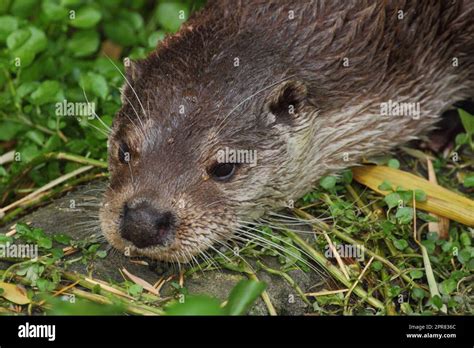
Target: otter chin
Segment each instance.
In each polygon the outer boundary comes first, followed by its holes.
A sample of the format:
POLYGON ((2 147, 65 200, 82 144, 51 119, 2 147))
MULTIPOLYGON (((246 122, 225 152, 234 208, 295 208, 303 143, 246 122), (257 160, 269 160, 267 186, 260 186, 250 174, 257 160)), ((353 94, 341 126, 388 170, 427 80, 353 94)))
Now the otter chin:
POLYGON ((126 82, 122 91, 122 107, 114 119, 108 145, 110 181, 100 214, 102 231, 111 245, 128 255, 140 255, 171 262, 190 262, 200 255, 224 245, 247 224, 267 213, 287 206, 308 192, 322 176, 358 164, 361 158, 385 152, 432 130, 441 114, 456 102, 474 98, 474 1, 440 2, 436 0, 416 1, 302 1, 268 0, 264 1, 209 1, 207 6, 184 23, 177 34, 169 36, 145 59, 126 66, 126 82), (383 112, 382 105, 416 105, 416 114, 383 112))

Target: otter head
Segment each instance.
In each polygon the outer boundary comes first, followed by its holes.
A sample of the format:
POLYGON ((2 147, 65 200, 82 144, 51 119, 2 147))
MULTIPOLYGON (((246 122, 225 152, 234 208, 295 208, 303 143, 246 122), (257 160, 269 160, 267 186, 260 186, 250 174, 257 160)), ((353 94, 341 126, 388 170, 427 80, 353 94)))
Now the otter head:
MULTIPOLYGON (((230 69, 222 70, 217 79, 217 72, 206 73, 168 63, 179 59, 166 57, 166 53, 153 55, 130 68, 122 95, 123 106, 115 117, 109 142, 109 156, 110 184, 105 196, 100 215, 102 229, 108 241, 116 248, 131 255, 141 255, 165 261, 186 262, 208 249, 222 244, 246 223, 261 216, 269 209, 284 206, 308 189, 295 175, 294 166, 303 160, 309 144, 311 119, 316 113, 316 108, 312 106, 305 83, 291 75, 279 73, 263 68, 258 73, 261 79, 247 80, 240 72, 230 69)), ((258 72, 246 71, 246 77, 258 72)), ((257 64, 252 64, 253 69, 260 69, 257 64)))

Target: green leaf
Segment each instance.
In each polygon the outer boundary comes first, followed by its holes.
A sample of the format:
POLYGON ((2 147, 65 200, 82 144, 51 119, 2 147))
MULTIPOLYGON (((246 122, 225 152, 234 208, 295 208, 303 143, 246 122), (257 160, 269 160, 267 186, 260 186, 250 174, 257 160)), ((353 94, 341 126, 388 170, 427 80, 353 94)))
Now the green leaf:
POLYGON ((31 36, 31 34, 30 30, 26 29, 20 29, 15 31, 14 31, 7 37, 6 41, 7 47, 11 50, 13 50, 19 47, 25 43, 31 36))
POLYGON ((103 258, 102 259, 106 257, 107 255, 107 251, 105 250, 100 250, 96 252, 96 256, 99 258, 103 258))
POLYGON ((460 241, 463 246, 466 247, 470 246, 472 242, 471 243, 471 238, 470 233, 466 232, 462 232, 460 236, 460 241))
POLYGON ((406 240, 400 239, 395 239, 393 243, 396 248, 402 251, 406 249, 408 246, 408 242, 406 240))
POLYGON ((397 193, 391 193, 384 197, 384 200, 387 204, 389 208, 392 208, 398 206, 401 199, 400 195, 397 193))
POLYGON ((62 249, 56 248, 52 248, 50 251, 52 255, 55 259, 59 259, 63 257, 64 255, 64 253, 62 249))
POLYGON ((25 135, 25 137, 29 139, 38 145, 42 146, 44 142, 45 137, 43 133, 38 130, 29 130, 25 135))
POLYGON ((461 264, 466 264, 471 258, 471 252, 469 248, 465 248, 459 252, 457 256, 458 259, 461 264))
POLYGON ((426 295, 424 290, 419 288, 413 288, 412 292, 411 293, 412 298, 417 299, 423 299, 426 295))
POLYGON ((383 191, 392 191, 392 186, 390 182, 386 180, 384 180, 381 185, 378 186, 379 189, 383 191))
POLYGON ((242 280, 234 287, 229 296, 225 309, 229 315, 241 315, 245 314, 250 307, 258 298, 266 288, 266 284, 265 283, 253 280, 242 280))
POLYGON ((188 18, 189 12, 186 5, 178 2, 162 2, 156 7, 155 17, 158 23, 166 30, 172 32, 176 32, 179 28, 182 23, 188 18), (184 13, 184 17, 182 16, 184 13))
POLYGON ((69 245, 72 239, 69 235, 63 234, 55 234, 53 237, 54 240, 59 243, 65 245, 69 245))
POLYGON ((419 270, 414 270, 410 272, 410 275, 412 279, 421 279, 424 275, 423 271, 419 270))
POLYGON ((465 111, 461 109, 458 109, 459 115, 461 119, 462 125, 463 123, 464 128, 469 135, 473 135, 474 133, 474 116, 465 111))
POLYGON ((388 167, 392 168, 397 169, 400 167, 400 164, 398 160, 396 159, 390 159, 387 164, 388 166, 388 167))
POLYGON ((16 31, 18 27, 18 22, 17 18, 10 16, 0 16, 0 43, 4 42, 11 33, 16 31))
POLYGON ((104 24, 104 31, 107 37, 111 40, 121 45, 126 46, 131 46, 136 44, 138 39, 137 34, 132 28, 132 24, 129 19, 125 18, 118 18, 108 22, 104 24))
POLYGON ((7 45, 10 49, 10 57, 14 59, 20 58, 20 65, 23 69, 31 64, 37 54, 45 49, 47 45, 47 38, 43 31, 35 27, 28 27, 28 28, 15 31, 10 34, 7 39, 7 45))
POLYGON ((427 197, 426 193, 422 190, 419 189, 415 189, 415 200, 419 202, 423 202, 426 201, 427 197))
POLYGON ((52 21, 60 21, 66 18, 68 14, 68 10, 64 7, 58 4, 56 0, 43 0, 41 8, 42 8, 42 12, 46 18, 47 18, 52 21))
POLYGON ((129 286, 128 291, 132 296, 136 296, 140 295, 143 291, 143 287, 141 285, 137 284, 133 284, 129 286))
POLYGON ((156 31, 152 33, 151 33, 149 37, 148 38, 148 46, 154 48, 158 45, 158 43, 164 39, 165 37, 165 33, 162 31, 156 31))
POLYGON ((467 264, 466 265, 468 270, 472 272, 473 270, 474 272, 474 258, 471 258, 467 264))
POLYGON ((336 177, 332 176, 327 176, 323 178, 322 178, 320 182, 320 186, 327 190, 329 190, 334 189, 334 188, 336 184, 336 177))
POLYGON ((10 11, 14 16, 25 18, 29 17, 33 15, 36 7, 39 3, 39 1, 35 0, 14 0, 11 6, 10 11))
POLYGON ((346 184, 350 184, 352 182, 353 178, 353 174, 351 170, 347 170, 343 172, 342 175, 343 182, 346 184))
POLYGON ((17 135, 23 128, 24 127, 23 125, 16 122, 4 121, 0 121, 0 141, 8 141, 14 139, 17 135))
POLYGON ((454 291, 456 290, 457 286, 457 282, 453 279, 450 278, 445 280, 439 284, 439 290, 441 294, 445 295, 449 295, 454 291))
POLYGON ((383 268, 383 264, 379 261, 374 261, 371 266, 371 268, 375 271, 379 271, 383 268))
POLYGON ((226 311, 220 307, 220 301, 217 299, 202 295, 197 295, 193 296, 186 296, 183 302, 175 302, 170 305, 164 310, 167 315, 175 315, 179 316, 186 315, 225 315, 226 311))
POLYGON ((41 105, 49 103, 58 102, 64 99, 64 95, 59 81, 49 80, 43 82, 31 95, 31 100, 33 104, 37 105, 41 105))
POLYGON ((113 315, 118 315, 123 314, 123 305, 119 303, 110 304, 99 304, 86 300, 78 298, 73 303, 64 300, 51 297, 47 297, 47 301, 50 307, 46 310, 48 315, 56 315, 60 316, 69 315, 89 315, 106 315, 108 316, 113 315))
POLYGON ((403 208, 398 208, 396 215, 396 217, 398 220, 400 224, 406 224, 410 223, 413 219, 413 209, 410 207, 401 207, 403 208))
MULTIPOLYGON (((81 87, 85 90, 87 96, 89 92, 105 100, 109 92, 107 83, 106 79, 102 76, 98 74, 91 72, 86 73, 88 74, 82 75, 79 83, 81 87)), ((86 97, 90 100, 92 99, 91 96, 86 97)))
POLYGON ((79 28, 90 28, 94 26, 99 22, 102 17, 101 12, 94 8, 89 6, 89 7, 80 8, 75 14, 75 18, 71 18, 69 24, 74 27, 79 28))
POLYGON ((397 193, 398 193, 405 204, 411 202, 412 202, 413 198, 413 194, 414 194, 412 190, 403 190, 399 188, 397 188, 397 193))
POLYGON ((71 52, 74 57, 83 57, 88 56, 96 52, 98 48, 100 43, 99 39, 99 35, 96 31, 90 30, 84 31, 79 31, 75 33, 69 41, 67 47, 68 51, 71 52))
POLYGON ((467 188, 469 188, 474 187, 474 173, 469 173, 471 174, 466 175, 464 179, 463 185, 467 188))
POLYGON ((441 308, 443 305, 443 303, 441 297, 438 295, 434 295, 430 300, 430 301, 436 308, 441 309, 441 308))
POLYGON ((1 233, 0 234, 0 244, 12 243, 13 242, 13 238, 8 236, 5 235, 7 234, 1 233))
POLYGON ((46 238, 39 238, 37 242, 39 247, 46 249, 48 249, 52 248, 52 240, 48 237, 44 237, 46 238))
POLYGON ((462 145, 468 143, 469 139, 469 138, 468 134, 464 133, 460 133, 456 135, 455 140, 456 145, 462 145))
POLYGON ((38 278, 36 284, 37 285, 39 290, 43 292, 49 292, 54 290, 55 288, 55 284, 52 282, 48 280, 43 278, 38 278))
POLYGON ((40 83, 35 81, 33 82, 26 82, 22 84, 18 87, 16 92, 17 96, 20 100, 23 98, 27 96, 37 89, 40 84, 40 83))
POLYGON ((388 293, 389 291, 389 296, 392 298, 397 296, 401 293, 401 289, 400 286, 396 285, 390 287, 388 293))

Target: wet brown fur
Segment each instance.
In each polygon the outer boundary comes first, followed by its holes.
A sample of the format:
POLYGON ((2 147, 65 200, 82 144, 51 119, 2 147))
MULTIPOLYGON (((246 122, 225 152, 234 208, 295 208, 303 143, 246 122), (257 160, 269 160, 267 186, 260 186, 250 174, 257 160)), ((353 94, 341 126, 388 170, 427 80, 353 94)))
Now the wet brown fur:
POLYGON ((430 130, 441 113, 457 101, 474 97, 474 1, 401 1, 348 1, 344 0, 320 1, 224 1, 211 2, 182 26, 178 33, 165 39, 149 57, 130 68, 127 75, 130 85, 125 85, 122 108, 115 118, 109 145, 110 188, 105 196, 101 217, 102 228, 107 239, 118 249, 130 248, 134 253, 168 261, 187 261, 218 240, 229 239, 238 226, 271 210, 285 206, 289 200, 301 197, 323 175, 358 163, 361 157, 385 151, 430 130), (177 231, 175 242, 169 247, 136 248, 118 235, 118 222, 124 201, 147 199, 157 207, 171 209, 177 216, 177 231), (241 165, 231 182, 221 183, 208 178, 207 170, 215 160, 215 152, 224 146, 241 149, 257 149, 258 166, 241 165), (418 121, 408 117, 389 118, 380 116, 380 103, 390 100, 420 102, 422 113, 418 121), (119 142, 126 142, 131 150, 131 165, 120 164, 117 157, 119 142), (295 116, 276 112, 285 97, 297 104, 295 116), (404 11, 404 19, 398 19, 398 10, 404 11), (459 66, 453 68, 453 58, 458 58, 459 66), (343 65, 344 57, 349 59, 349 67, 343 65), (294 11, 294 19, 289 19, 289 11, 294 11), (239 67, 234 66, 235 58, 239 58, 239 67), (346 153, 350 160, 342 160, 346 153))

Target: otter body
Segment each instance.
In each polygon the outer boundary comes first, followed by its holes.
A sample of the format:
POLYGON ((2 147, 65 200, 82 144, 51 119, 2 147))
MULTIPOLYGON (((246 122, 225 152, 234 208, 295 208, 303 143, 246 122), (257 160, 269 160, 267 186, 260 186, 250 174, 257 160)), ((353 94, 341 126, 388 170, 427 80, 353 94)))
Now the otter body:
POLYGON ((244 225, 269 211, 281 208, 311 190, 313 184, 324 175, 358 163, 362 157, 386 151, 432 129, 442 112, 457 102, 474 96, 474 1, 269 1, 212 1, 183 25, 178 33, 165 39, 149 57, 129 67, 123 94, 123 106, 115 118, 109 144, 110 186, 104 197, 104 206, 101 212, 101 226, 108 241, 120 250, 161 260, 187 262, 216 243, 223 243, 244 225), (219 159, 223 149, 256 153, 256 163, 238 163, 219 159))

